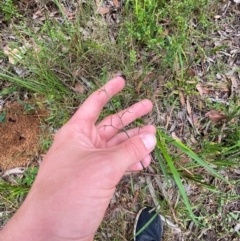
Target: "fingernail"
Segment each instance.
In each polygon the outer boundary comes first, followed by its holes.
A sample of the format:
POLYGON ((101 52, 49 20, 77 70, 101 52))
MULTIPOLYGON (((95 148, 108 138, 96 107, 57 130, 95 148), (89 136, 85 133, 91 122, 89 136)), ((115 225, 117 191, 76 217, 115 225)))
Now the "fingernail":
POLYGON ((155 147, 156 143, 156 138, 154 134, 143 134, 141 137, 144 144, 147 149, 151 149, 155 147))
POLYGON ((118 73, 115 75, 121 77, 126 81, 127 80, 126 75, 123 74, 119 72, 120 73, 118 73))

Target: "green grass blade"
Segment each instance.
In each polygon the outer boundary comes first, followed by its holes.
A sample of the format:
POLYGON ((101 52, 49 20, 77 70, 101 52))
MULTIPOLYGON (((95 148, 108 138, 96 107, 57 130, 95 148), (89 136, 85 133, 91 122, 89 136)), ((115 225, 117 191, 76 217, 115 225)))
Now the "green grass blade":
POLYGON ((153 220, 157 217, 155 216, 160 215, 156 212, 154 216, 139 230, 132 239, 137 236, 145 230, 151 223, 152 221, 153 223, 153 220))
POLYGON ((181 142, 176 140, 174 140, 168 136, 164 133, 159 130, 158 129, 158 134, 164 138, 171 143, 171 144, 179 149, 194 160, 201 166, 205 168, 208 172, 224 181, 225 182, 231 185, 232 184, 221 175, 216 171, 208 164, 203 160, 196 154, 194 152, 181 142))
POLYGON ((0 74, 0 79, 9 81, 10 82, 17 84, 17 85, 25 88, 42 94, 46 93, 44 86, 39 83, 35 83, 34 81, 29 82, 26 80, 24 80, 15 76, 11 76, 13 75, 11 73, 7 71, 8 75, 1 73, 0 74))
MULTIPOLYGON (((158 148, 155 148, 155 151, 156 157, 158 161, 163 174, 167 181, 168 183, 168 179, 169 175, 167 173, 164 163, 164 161, 158 148)), ((159 143, 159 140, 158 141, 159 143)))
POLYGON ((160 140, 157 144, 158 149, 159 148, 163 155, 169 167, 177 185, 180 193, 182 197, 186 207, 192 219, 196 224, 197 222, 195 216, 192 211, 192 208, 189 201, 183 185, 178 172, 173 163, 173 161, 166 151, 166 149, 162 143, 164 143, 164 138, 162 138, 161 134, 162 133, 157 130, 159 135, 160 140))

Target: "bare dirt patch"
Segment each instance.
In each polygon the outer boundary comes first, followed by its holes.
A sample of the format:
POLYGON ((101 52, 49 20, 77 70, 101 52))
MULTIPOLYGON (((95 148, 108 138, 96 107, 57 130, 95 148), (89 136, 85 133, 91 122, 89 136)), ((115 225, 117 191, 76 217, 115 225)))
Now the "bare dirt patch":
POLYGON ((40 124, 40 120, 38 116, 35 112, 27 113, 24 110, 24 106, 18 103, 14 103, 6 106, 6 120, 4 124, 0 122, 0 167, 2 170, 6 170, 10 168, 26 166, 33 160, 36 155, 38 151, 38 146, 39 134, 41 133, 40 124))

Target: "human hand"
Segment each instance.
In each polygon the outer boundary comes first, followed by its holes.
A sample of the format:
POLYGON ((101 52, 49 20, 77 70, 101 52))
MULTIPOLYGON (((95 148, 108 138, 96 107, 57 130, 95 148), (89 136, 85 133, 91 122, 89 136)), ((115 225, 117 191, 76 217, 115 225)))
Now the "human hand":
POLYGON ((103 217, 116 186, 126 171, 136 171, 148 166, 151 160, 149 154, 153 150, 156 143, 154 126, 147 126, 126 131, 118 132, 125 126, 151 111, 152 103, 148 100, 144 100, 115 115, 109 116, 96 124, 101 110, 111 97, 123 89, 125 82, 120 76, 108 82, 105 86, 93 93, 80 107, 73 117, 57 132, 52 146, 46 155, 40 167, 39 172, 29 194, 23 204, 0 234, 5 240, 42 240, 47 241, 68 240, 92 240, 97 229, 103 217))

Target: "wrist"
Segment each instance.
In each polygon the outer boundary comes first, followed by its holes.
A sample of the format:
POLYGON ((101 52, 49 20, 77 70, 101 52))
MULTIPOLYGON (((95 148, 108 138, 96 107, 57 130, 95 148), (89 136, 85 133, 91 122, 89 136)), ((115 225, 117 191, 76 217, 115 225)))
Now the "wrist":
MULTIPOLYGON (((9 241, 17 241, 21 240, 28 241, 68 241, 72 240, 70 237, 63 237, 56 234, 53 230, 54 224, 48 223, 44 216, 48 214, 43 215, 39 215, 39 213, 35 211, 38 207, 30 204, 35 202, 27 202, 26 203, 27 199, 15 214, 8 222, 5 226, 0 232, 0 240, 9 241)), ((72 238, 74 241, 93 241, 95 235, 91 235, 83 238, 79 237, 72 238)), ((44 214, 43 210, 41 213, 44 214)))
POLYGON ((33 241, 48 240, 47 235, 47 230, 44 231, 44 227, 37 223, 37 221, 33 221, 34 216, 28 216, 28 213, 26 213, 22 212, 22 206, 13 217, 12 217, 1 231, 0 234, 0 240, 9 241, 21 240, 28 241, 33 241))
MULTIPOLYGON (((0 240, 9 241, 17 241, 21 240, 28 241, 70 241, 70 239, 53 236, 45 230, 38 226, 38 227, 25 226, 25 224, 21 225, 20 226, 18 221, 16 221, 16 217, 14 216, 0 232, 0 240)), ((78 239, 74 239, 74 241, 93 241, 94 237, 92 236, 90 237, 82 238, 78 239)))

